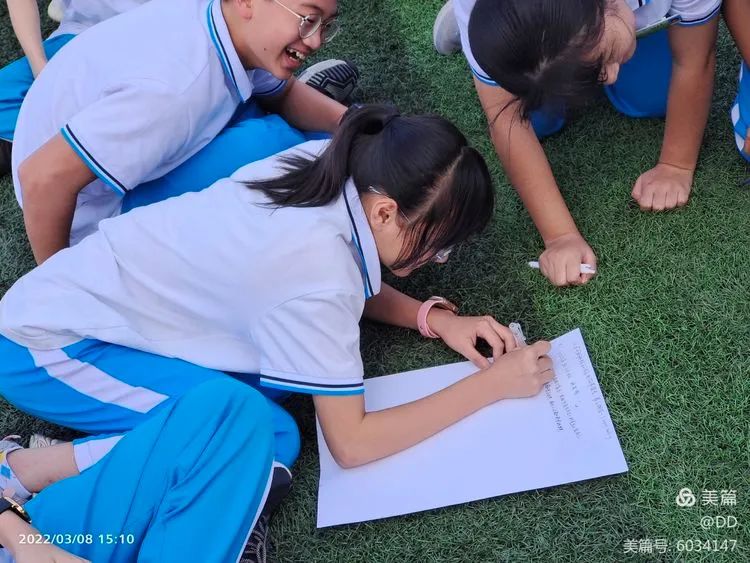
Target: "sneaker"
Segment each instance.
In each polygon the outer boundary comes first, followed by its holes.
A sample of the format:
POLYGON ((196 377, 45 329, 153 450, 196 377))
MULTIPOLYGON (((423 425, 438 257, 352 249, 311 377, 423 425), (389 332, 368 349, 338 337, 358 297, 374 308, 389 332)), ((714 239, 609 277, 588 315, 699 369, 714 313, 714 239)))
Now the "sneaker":
POLYGON ((433 27, 433 44, 436 51, 442 55, 449 55, 458 52, 461 48, 461 42, 458 24, 453 11, 453 0, 449 0, 443 5, 436 18, 433 27))
POLYGON ((0 492, 10 497, 19 504, 24 504, 30 498, 22 496, 17 493, 13 483, 16 479, 13 475, 5 459, 10 452, 24 448, 16 441, 22 438, 17 435, 10 435, 0 440, 0 492))
POLYGON ((10 172, 11 170, 11 161, 12 143, 9 141, 0 138, 0 176, 10 172))
POLYGON ((29 449, 37 448, 41 448, 50 446, 62 443, 62 440, 55 439, 45 436, 41 434, 32 434, 29 441, 29 449))
POLYGON ((47 14, 49 18, 56 22, 60 23, 64 16, 64 8, 62 4, 62 0, 51 0, 47 10, 47 14))
POLYGON ((270 547, 270 517, 266 515, 261 515, 252 531, 241 556, 239 563, 267 563, 267 558, 270 547))
POLYGON ((292 476, 290 471, 283 465, 275 462, 271 484, 266 500, 260 516, 248 539, 238 563, 267 563, 271 544, 270 535, 270 518, 281 502, 288 494, 291 488, 292 476))
POLYGON ((359 71, 353 63, 344 60, 330 59, 315 64, 307 68, 298 76, 298 80, 307 84, 331 98, 341 103, 345 103, 351 95, 355 88, 359 77, 359 71))

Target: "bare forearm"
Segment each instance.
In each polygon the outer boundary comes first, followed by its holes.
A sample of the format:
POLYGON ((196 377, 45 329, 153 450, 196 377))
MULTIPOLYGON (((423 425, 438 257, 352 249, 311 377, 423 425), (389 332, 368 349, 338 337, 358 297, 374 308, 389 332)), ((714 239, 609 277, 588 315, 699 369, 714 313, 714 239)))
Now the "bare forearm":
POLYGON ((732 35, 743 58, 746 62, 750 63, 750 28, 747 23, 750 22, 750 0, 724 0, 723 9, 726 23, 732 35))
POLYGON ((22 189, 24 219, 29 240, 37 263, 41 263, 58 251, 68 246, 72 221, 79 192, 96 178, 93 173, 73 150, 61 134, 57 134, 18 166, 18 179, 22 189))
POLYGON ((35 77, 47 61, 42 42, 38 6, 34 0, 7 0, 9 14, 14 32, 28 60, 35 77))
POLYGON ((552 360, 547 356, 551 345, 547 342, 540 341, 528 346, 518 348, 497 358, 493 364, 435 393, 409 403, 374 412, 365 412, 364 395, 345 396, 315 395, 314 400, 318 419, 333 457, 342 467, 353 467, 383 458, 415 445, 488 405, 503 399, 535 396, 554 375, 552 360))
POLYGON ((336 453, 337 460, 345 467, 352 467, 365 464, 388 456, 406 449, 426 439, 484 407, 496 401, 498 397, 488 391, 488 372, 482 371, 468 377, 436 393, 410 403, 375 412, 366 413, 358 423, 350 426, 349 435, 345 441, 348 445, 346 451, 336 453))
POLYGON ((711 22, 696 29, 686 28, 678 28, 670 31, 670 40, 673 52, 673 65, 670 85, 664 138, 660 157, 660 161, 684 169, 693 170, 696 165, 708 117, 712 95, 715 70, 715 49, 717 22, 711 22))
POLYGON ((544 241, 547 242, 569 233, 578 233, 578 229, 557 185, 550 166, 542 147, 531 128, 521 130, 521 125, 514 125, 515 132, 509 142, 507 130, 499 126, 493 127, 492 136, 495 147, 508 176, 544 241))
POLYGON ((69 246, 69 242, 72 220, 75 209, 76 197, 59 193, 46 198, 35 195, 24 196, 23 214, 26 230, 36 263, 40 264, 60 250, 69 246))
POLYGON ((309 86, 296 80, 292 79, 284 92, 278 99, 265 101, 263 106, 268 110, 280 114, 285 120, 298 129, 305 131, 324 131, 332 133, 336 130, 341 119, 347 108, 341 104, 331 99, 309 86))
POLYGON ((421 302, 399 291, 387 284, 383 283, 380 292, 368 300, 365 305, 364 315, 367 319, 395 326, 413 329, 417 329, 417 315, 421 302))
POLYGON ((513 97, 502 89, 485 85, 475 79, 475 86, 484 111, 488 118, 493 145, 511 183, 517 192, 544 241, 548 242, 564 235, 573 233, 578 234, 578 230, 557 185, 550 166, 543 149, 530 123, 524 123, 517 116, 513 97))
POLYGON ((675 67, 672 74, 663 145, 661 150, 660 161, 677 167, 693 170, 696 165, 708 117, 713 89, 715 59, 711 58, 709 67, 697 69, 683 69, 675 67))
POLYGON ((22 539, 30 534, 39 533, 36 529, 9 510, 0 514, 0 544, 8 550, 10 554, 16 557, 22 539))
MULTIPOLYGON (((381 287, 381 291, 366 302, 364 311, 364 315, 367 319, 385 324, 416 330, 418 329, 417 322, 417 315, 422 302, 407 295, 384 283, 381 287)), ((447 310, 433 307, 429 312, 427 318, 428 325, 435 331, 441 317, 454 317, 453 313, 447 310)))

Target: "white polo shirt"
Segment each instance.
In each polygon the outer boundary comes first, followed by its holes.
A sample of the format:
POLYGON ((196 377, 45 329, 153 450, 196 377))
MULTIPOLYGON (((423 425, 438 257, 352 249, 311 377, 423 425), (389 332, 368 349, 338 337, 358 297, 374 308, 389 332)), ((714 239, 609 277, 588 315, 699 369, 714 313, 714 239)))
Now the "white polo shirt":
MULTIPOLYGON (((380 265, 375 242, 357 192, 350 180, 343 195, 328 206, 271 208, 264 193, 247 188, 242 182, 279 175, 279 154, 244 167, 205 190, 172 198, 102 222, 98 231, 75 246, 63 250, 20 279, 0 301, 0 333, 19 344, 36 349, 56 349, 89 337, 225 371, 260 374, 262 385, 316 394, 351 394, 363 392, 363 371, 359 347, 359 324, 366 298, 380 291, 380 265)), ((283 153, 320 154, 330 141, 310 141, 283 153)))
POLYGON ((139 6, 149 0, 62 0, 63 17, 57 29, 51 34, 50 38, 65 34, 79 34, 90 27, 114 16, 139 6))
POLYGON ((21 107, 15 134, 12 167, 16 196, 22 205, 22 192, 17 173, 19 165, 32 153, 59 132, 98 178, 79 193, 71 237, 72 245, 95 230, 99 220, 119 214, 122 194, 140 184, 161 177, 195 154, 223 129, 239 105, 251 97, 278 94, 286 83, 263 70, 245 71, 233 46, 222 13, 221 0, 151 0, 140 7, 98 24, 72 41, 53 58, 31 87, 21 107))
MULTIPOLYGON (((658 22, 667 15, 681 15, 681 25, 698 25, 708 21, 717 15, 721 7, 722 0, 625 0, 634 12, 636 21, 636 30, 658 22)), ((469 21, 476 0, 453 0, 454 14, 458 24, 461 40, 462 50, 473 73, 481 82, 494 86, 498 85, 481 67, 476 60, 472 51, 469 39, 469 21)))

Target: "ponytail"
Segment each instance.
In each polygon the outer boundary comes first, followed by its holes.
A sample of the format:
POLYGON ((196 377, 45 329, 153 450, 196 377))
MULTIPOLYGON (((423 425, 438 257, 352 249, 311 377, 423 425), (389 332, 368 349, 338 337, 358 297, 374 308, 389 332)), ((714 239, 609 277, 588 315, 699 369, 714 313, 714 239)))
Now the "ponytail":
POLYGON ((327 205, 341 196, 347 181, 350 177, 360 194, 373 188, 393 199, 404 216, 409 218, 405 235, 407 243, 397 261, 399 268, 424 262, 425 256, 459 243, 482 230, 491 218, 494 204, 494 192, 490 176, 483 158, 475 149, 469 147, 466 139, 453 124, 438 115, 402 116, 391 106, 369 105, 347 110, 332 140, 319 157, 298 154, 284 157, 282 163, 285 170, 279 177, 246 183, 249 188, 263 191, 273 206, 315 207, 327 205))
POLYGON ((347 179, 352 175, 350 161, 353 145, 358 142, 365 143, 380 135, 387 126, 399 115, 395 108, 383 105, 370 105, 350 108, 344 115, 334 136, 325 151, 317 158, 295 155, 283 157, 281 162, 286 171, 281 177, 246 183, 249 188, 263 191, 274 206, 315 207, 326 205, 336 200, 342 193, 347 179))

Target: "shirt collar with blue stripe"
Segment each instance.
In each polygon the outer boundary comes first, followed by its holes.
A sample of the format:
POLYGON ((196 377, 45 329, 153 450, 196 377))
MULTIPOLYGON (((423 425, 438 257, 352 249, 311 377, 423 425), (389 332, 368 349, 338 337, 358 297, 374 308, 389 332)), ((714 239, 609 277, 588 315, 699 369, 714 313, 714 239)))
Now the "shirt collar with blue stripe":
POLYGON ((252 93, 252 86, 248 72, 242 64, 231 39, 222 10, 222 0, 209 0, 206 12, 206 24, 209 35, 215 47, 228 81, 233 85, 238 95, 243 102, 248 100, 252 93))
POLYGON ((352 243, 355 247, 357 262, 362 274, 365 296, 366 300, 379 293, 381 286, 381 275, 380 262, 374 238, 356 187, 351 177, 346 183, 344 191, 344 198, 352 230, 352 243))

